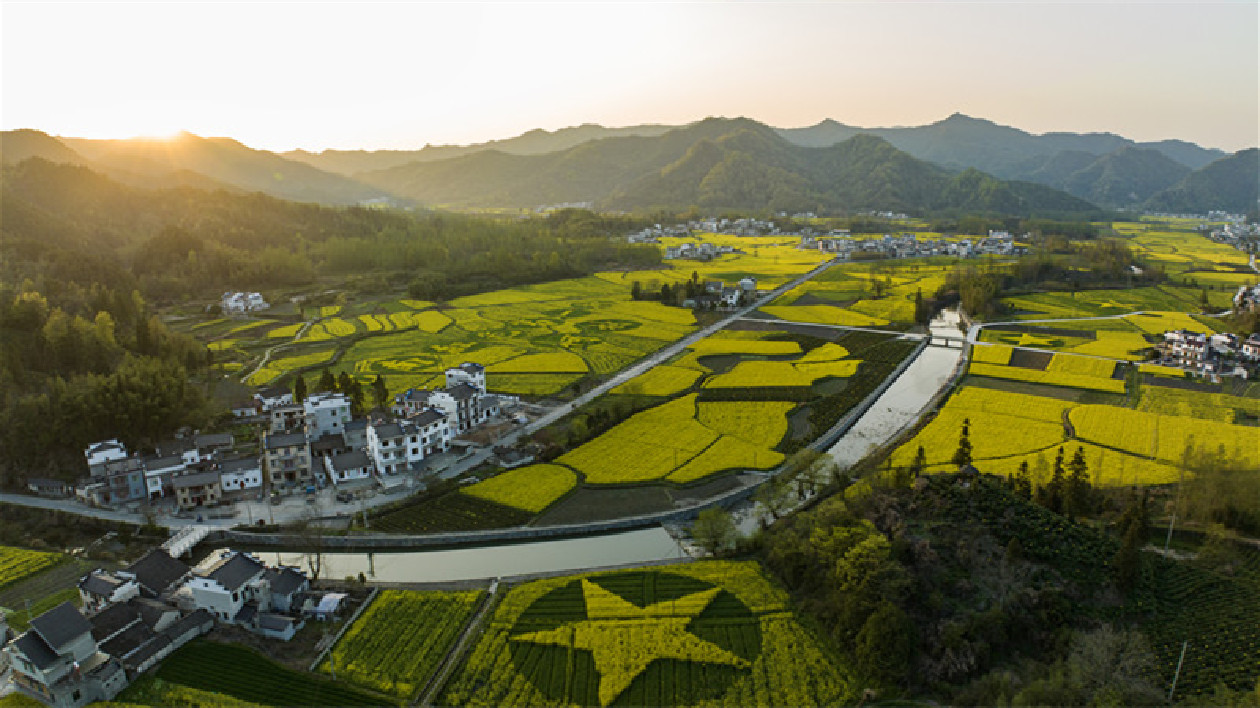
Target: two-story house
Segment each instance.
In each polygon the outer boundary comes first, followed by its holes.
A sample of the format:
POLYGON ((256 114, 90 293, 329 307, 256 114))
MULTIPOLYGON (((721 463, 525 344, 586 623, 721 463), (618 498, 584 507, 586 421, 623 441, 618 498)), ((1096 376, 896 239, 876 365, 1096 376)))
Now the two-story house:
POLYGON ((221 490, 226 495, 240 496, 261 490, 263 482, 262 466, 258 457, 252 456, 243 456, 230 458, 225 457, 218 462, 221 490))
POLYGON ((12 666, 13 684, 21 691, 57 708, 77 708, 91 702, 112 699, 128 684, 123 664, 99 649, 91 624, 71 603, 65 602, 33 619, 27 631, 8 643, 5 648, 12 666))
POLYGON ((364 451, 356 450, 339 454, 325 456, 324 461, 329 479, 334 485, 372 478, 373 462, 364 451))
POLYGON ((172 485, 175 492, 177 503, 180 509, 188 510, 207 505, 216 505, 222 501, 223 491, 220 482, 220 472, 212 469, 198 472, 186 472, 172 478, 172 485))
POLYGON ((195 607, 206 610, 221 622, 238 625, 269 637, 288 640, 304 625, 304 619, 286 613, 297 611, 297 595, 309 589, 309 580, 301 572, 291 568, 269 568, 250 554, 229 550, 223 552, 206 566, 194 570, 188 586, 195 607))
POLYGON ((159 548, 150 551, 138 560, 121 570, 111 571, 100 569, 95 570, 80 580, 78 587, 85 611, 90 614, 96 612, 112 603, 123 602, 136 597, 142 597, 154 599, 167 597, 180 586, 190 570, 188 565, 173 557, 163 549, 159 548))

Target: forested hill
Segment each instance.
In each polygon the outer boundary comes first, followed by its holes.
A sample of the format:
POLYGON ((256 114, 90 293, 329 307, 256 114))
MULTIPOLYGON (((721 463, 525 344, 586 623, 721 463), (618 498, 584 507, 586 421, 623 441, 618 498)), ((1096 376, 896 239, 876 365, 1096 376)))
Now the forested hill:
POLYGON ((1260 205, 1260 149, 1252 148, 1221 159, 1189 174, 1176 184, 1152 196, 1146 204, 1146 208, 1153 211, 1188 213, 1205 213, 1210 210, 1224 210, 1236 213, 1255 213, 1260 205))
POLYGON ((588 212, 562 212, 546 217, 506 221, 450 214, 415 214, 363 207, 330 207, 290 202, 263 195, 183 188, 154 190, 126 186, 84 167, 33 158, 5 169, 0 191, 5 217, 0 227, 0 250, 5 256, 0 279, 12 283, 46 278, 50 288, 107 281, 113 287, 137 288, 149 298, 161 300, 213 295, 231 287, 267 290, 304 286, 322 275, 368 275, 401 285, 422 277, 431 298, 588 274, 597 270, 622 266, 646 267, 660 262, 657 248, 627 244, 617 237, 638 223, 628 218, 597 216, 588 212))
POLYGON ((151 187, 188 186, 207 189, 219 188, 247 192, 261 192, 284 199, 335 205, 347 205, 370 201, 400 201, 393 195, 342 175, 329 173, 302 162, 290 160, 267 151, 252 149, 230 138, 204 138, 187 133, 168 139, 95 140, 71 138, 55 138, 33 129, 0 132, 0 154, 5 164, 16 164, 30 157, 41 157, 53 162, 65 162, 84 165, 132 186, 151 187))
POLYGON ((326 150, 316 153, 300 150, 281 153, 283 157, 308 164, 326 171, 353 177, 358 173, 387 169, 412 162, 426 162, 457 157, 485 150, 494 150, 517 155, 536 155, 568 149, 588 141, 612 137, 639 136, 656 136, 672 130, 675 126, 643 125, 613 128, 592 124, 584 124, 550 131, 537 128, 511 138, 467 145, 427 145, 421 150, 326 150))
POLYGON ((1092 214, 1100 211, 1091 203, 1042 186, 1003 181, 973 170, 956 175, 906 154, 878 138, 862 135, 825 149, 795 146, 769 127, 748 119, 710 119, 656 136, 621 137, 590 141, 569 149, 543 155, 515 155, 488 150, 448 160, 411 164, 360 175, 363 180, 424 203, 519 207, 553 203, 590 202, 607 208, 631 210, 703 208, 837 211, 878 209, 917 212, 977 211, 1011 215, 1092 214))

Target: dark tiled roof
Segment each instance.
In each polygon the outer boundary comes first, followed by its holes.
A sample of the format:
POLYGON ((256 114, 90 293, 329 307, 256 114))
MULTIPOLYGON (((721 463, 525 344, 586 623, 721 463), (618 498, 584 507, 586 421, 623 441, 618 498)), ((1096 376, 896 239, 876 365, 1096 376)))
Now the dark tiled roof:
POLYGON ((249 580, 254 577, 265 568, 262 564, 244 553, 235 553, 230 559, 220 565, 207 575, 229 591, 236 591, 249 580))
POLYGON ((308 441, 305 433, 290 433, 286 434, 271 434, 267 436, 265 445, 266 449, 273 449, 285 447, 306 445, 308 441))
POLYGON ((313 454, 322 454, 333 451, 345 449, 348 447, 342 434, 326 434, 311 443, 311 450, 313 454))
POLYGON ((164 550, 159 548, 151 551, 126 569, 134 574, 140 584, 154 595, 158 595, 189 572, 189 566, 181 561, 171 556, 164 550))
POLYGON ((170 455, 165 457, 161 457, 153 456, 144 458, 144 464, 147 470, 161 470, 176 467, 181 467, 185 464, 181 455, 170 455))
POLYGON ((251 623, 257 615, 259 607, 258 603, 254 601, 250 601, 245 603, 234 618, 234 622, 247 625, 251 623))
POLYGON ((262 629, 277 632, 283 632, 288 630, 290 626, 294 625, 296 622, 293 618, 275 613, 261 613, 258 617, 258 626, 262 629))
POLYGON ((420 427, 426 427, 445 418, 446 414, 436 409, 430 408, 414 416, 410 419, 414 424, 420 427))
POLYGON ((486 367, 474 362, 466 362, 461 364, 459 368, 465 371, 479 373, 484 371, 486 367))
POLYGON ((149 641, 155 637, 154 632, 142 622, 137 622, 112 638, 100 645, 100 650, 118 659, 123 659, 149 641))
POLYGON ((213 626, 214 618, 207 610, 200 608, 178 620, 163 632, 164 635, 173 639, 179 637, 194 628, 198 628, 204 626, 213 626))
POLYGON ((172 486, 176 489, 183 489, 195 487, 207 486, 220 483, 220 473, 217 471, 209 471, 196 473, 179 475, 172 478, 172 486))
POLYGON ((58 656, 36 632, 28 631, 15 640, 15 645, 20 652, 37 667, 42 670, 47 668, 57 661, 58 656))
POLYGON ((77 638, 84 634, 92 632, 92 625, 70 602, 64 602, 32 620, 29 624, 53 650, 60 650, 77 638))
POLYGON ((96 570, 83 578, 78 586, 82 591, 101 596, 111 596, 115 590, 123 585, 126 581, 104 570, 96 570))
POLYGON ((377 437, 382 439, 399 437, 404 434, 403 429, 401 424, 397 422, 390 422, 376 425, 374 427, 377 437))
POLYGON ((284 567, 278 570, 268 569, 265 576, 269 583, 273 594, 282 595, 289 595, 301 587, 306 580, 306 576, 292 568, 284 567))
POLYGON ((133 623, 137 623, 140 619, 140 615, 137 609, 126 603, 118 603, 106 607, 90 619, 93 638, 99 642, 103 641, 116 634, 133 623))
POLYGON ((194 436, 194 442, 198 448, 219 447, 232 447, 235 438, 229 433, 217 433, 215 434, 199 434, 194 436))
POLYGON ((251 470, 262 469, 258 458, 252 457, 242 457, 244 458, 229 459, 223 460, 220 464, 220 471, 223 473, 232 473, 251 470))
POLYGON ((139 597, 130 599, 127 604, 131 606, 137 610, 142 621, 148 626, 153 629, 165 615, 172 612, 179 613, 176 608, 163 602, 148 598, 139 597))
POLYGON ((263 398, 273 398, 282 396, 291 393, 288 389, 278 386, 265 386, 257 390, 257 395, 263 398))
POLYGON ((472 398, 481 392, 478 388, 465 382, 447 389, 448 393, 457 400, 466 400, 472 398))
POLYGON ((344 424, 344 429, 346 432, 355 431, 362 431, 366 429, 368 423, 366 419, 354 419, 344 424))
POLYGON ((155 635, 149 640, 131 654, 127 659, 127 663, 129 667, 136 667, 144 663, 170 645, 172 640, 164 635, 155 635))
POLYGON ((369 466, 370 462, 366 454, 362 451, 353 451, 332 457, 332 464, 335 471, 342 471, 355 470, 369 466))

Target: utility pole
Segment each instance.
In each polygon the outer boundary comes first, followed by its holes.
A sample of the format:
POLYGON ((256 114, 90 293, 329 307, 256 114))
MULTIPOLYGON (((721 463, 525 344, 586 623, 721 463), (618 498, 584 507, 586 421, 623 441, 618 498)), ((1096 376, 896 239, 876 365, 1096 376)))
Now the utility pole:
POLYGON ((1175 692, 1176 687, 1182 667, 1188 645, 1188 639, 1183 644, 1173 681, 1168 694, 1168 699, 1170 703, 1175 692))

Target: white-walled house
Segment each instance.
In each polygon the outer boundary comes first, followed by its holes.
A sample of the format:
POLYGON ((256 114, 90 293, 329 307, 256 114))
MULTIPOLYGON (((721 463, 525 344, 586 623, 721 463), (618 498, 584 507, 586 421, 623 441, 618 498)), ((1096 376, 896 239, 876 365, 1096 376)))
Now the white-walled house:
POLYGON ((117 438, 92 444, 85 451, 85 459, 91 474, 99 474, 103 472, 106 463, 127 458, 129 453, 124 445, 117 438))
POLYGON ((482 365, 472 362, 464 362, 458 367, 445 370, 445 386, 449 388, 461 383, 467 383, 482 390, 486 390, 486 378, 485 369, 482 365))
POLYGON ((303 573, 290 567, 270 568, 249 553, 225 550, 202 567, 193 570, 188 586, 194 606, 207 611, 221 622, 239 625, 266 636, 289 640, 303 624, 302 618, 283 614, 296 609, 296 595, 309 588, 309 581, 303 573))
POLYGON ((319 393, 309 396, 303 403, 306 432, 310 439, 315 440, 325 435, 336 434, 343 434, 347 423, 351 421, 351 400, 343 393, 319 393))
POLYGON ((12 682, 20 691, 57 708, 77 708, 90 702, 113 699, 128 683, 122 662, 101 651, 92 633, 94 627, 71 603, 65 602, 33 619, 28 630, 7 644, 5 648, 12 668, 12 682))
POLYGON ((356 450, 340 454, 325 456, 324 461, 329 480, 335 485, 348 482, 372 478, 373 463, 365 451, 356 450))
POLYGON ((222 297, 220 306, 224 314, 242 314, 255 311, 269 309, 270 306, 258 292, 238 292, 225 292, 222 297))
POLYGON ((234 459, 224 459, 219 463, 220 483, 223 492, 248 492, 261 489, 263 482, 262 466, 258 457, 242 457, 234 459))

